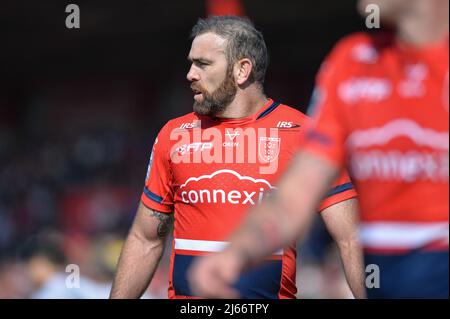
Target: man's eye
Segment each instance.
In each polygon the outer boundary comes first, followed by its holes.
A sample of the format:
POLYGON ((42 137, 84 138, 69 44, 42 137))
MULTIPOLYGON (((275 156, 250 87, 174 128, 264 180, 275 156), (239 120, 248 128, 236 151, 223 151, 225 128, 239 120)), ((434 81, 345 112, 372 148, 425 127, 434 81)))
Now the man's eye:
POLYGON ((202 68, 208 65, 208 63, 199 61, 197 61, 196 64, 197 66, 202 68))

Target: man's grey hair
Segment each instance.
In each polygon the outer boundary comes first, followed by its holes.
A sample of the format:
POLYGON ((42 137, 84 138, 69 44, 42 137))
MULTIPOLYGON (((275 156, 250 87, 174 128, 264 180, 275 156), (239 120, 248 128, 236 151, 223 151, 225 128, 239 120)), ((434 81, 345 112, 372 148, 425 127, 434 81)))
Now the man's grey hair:
POLYGON ((199 19, 197 23, 193 28, 191 34, 192 39, 200 35, 210 32, 218 35, 227 40, 226 57, 228 62, 228 66, 231 67, 239 60, 247 57, 253 64, 252 72, 250 79, 263 85, 268 62, 268 57, 267 48, 262 33, 257 30, 249 19, 236 16, 212 16, 205 19, 199 19))

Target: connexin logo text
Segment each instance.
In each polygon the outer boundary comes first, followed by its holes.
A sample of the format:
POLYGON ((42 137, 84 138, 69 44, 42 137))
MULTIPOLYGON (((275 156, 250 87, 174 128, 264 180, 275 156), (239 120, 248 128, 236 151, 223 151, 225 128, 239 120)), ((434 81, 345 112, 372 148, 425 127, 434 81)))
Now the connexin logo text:
MULTIPOLYGON (((237 205, 255 205, 261 203, 264 197, 273 189, 275 189, 266 179, 257 179, 247 176, 243 176, 234 170, 226 169, 221 169, 209 175, 203 175, 199 177, 192 177, 186 180, 186 182, 180 186, 181 192, 181 197, 183 202, 188 204, 207 203, 215 203, 213 204, 221 203, 225 204, 227 203, 237 205), (181 190, 190 184, 196 182, 200 182, 206 179, 213 179, 220 174, 230 174, 235 176, 240 181, 248 181, 255 184, 260 184, 258 191, 252 191, 240 189, 220 189, 222 188, 212 189, 202 188, 187 190, 181 190)), ((234 183, 234 185, 240 185, 240 183, 234 183)), ((243 189, 245 185, 241 185, 243 189)))

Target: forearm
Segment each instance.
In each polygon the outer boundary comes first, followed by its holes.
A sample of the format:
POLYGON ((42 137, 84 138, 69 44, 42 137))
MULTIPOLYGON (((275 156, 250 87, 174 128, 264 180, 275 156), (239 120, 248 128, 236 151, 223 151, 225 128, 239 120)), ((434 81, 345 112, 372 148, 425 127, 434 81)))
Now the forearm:
POLYGON ((338 245, 343 265, 346 278, 352 292, 355 298, 359 299, 366 298, 365 281, 364 272, 364 264, 361 247, 357 239, 346 242, 337 243, 338 245))
POLYGON ((231 239, 232 244, 230 245, 228 250, 232 253, 237 255, 245 266, 250 266, 255 264, 278 249, 286 246, 295 241, 298 235, 297 228, 291 223, 285 221, 285 215, 288 215, 288 212, 284 210, 282 216, 275 214, 280 211, 280 205, 275 201, 267 201, 262 207, 258 207, 251 211, 251 215, 239 230, 235 233, 231 239))
POLYGON ((230 248, 235 254, 240 255, 246 265, 256 263, 277 249, 285 247, 295 241, 308 230, 314 213, 317 209, 319 203, 328 189, 336 174, 336 169, 323 160, 308 153, 304 153, 298 156, 279 182, 277 191, 262 203, 251 211, 244 225, 234 234, 230 248), (299 189, 304 190, 299 193, 299 189))
POLYGON ((164 240, 150 241, 144 237, 137 234, 132 231, 128 236, 123 247, 118 266, 111 293, 110 298, 140 298, 149 284, 160 260, 164 249, 164 240))

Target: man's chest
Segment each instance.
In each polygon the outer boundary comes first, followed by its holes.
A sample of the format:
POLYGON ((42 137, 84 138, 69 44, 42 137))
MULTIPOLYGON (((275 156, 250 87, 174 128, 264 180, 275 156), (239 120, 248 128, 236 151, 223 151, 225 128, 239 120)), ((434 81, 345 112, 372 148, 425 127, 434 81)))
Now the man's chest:
POLYGON ((273 189, 277 179, 298 148, 301 134, 299 127, 279 129, 276 124, 263 127, 240 127, 224 126, 185 132, 171 148, 171 160, 172 182, 175 192, 185 200, 192 202, 217 202, 226 201, 232 203, 253 204, 261 200, 265 193, 273 189))

